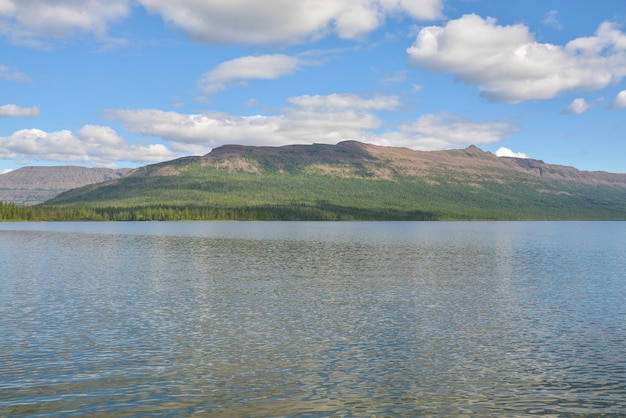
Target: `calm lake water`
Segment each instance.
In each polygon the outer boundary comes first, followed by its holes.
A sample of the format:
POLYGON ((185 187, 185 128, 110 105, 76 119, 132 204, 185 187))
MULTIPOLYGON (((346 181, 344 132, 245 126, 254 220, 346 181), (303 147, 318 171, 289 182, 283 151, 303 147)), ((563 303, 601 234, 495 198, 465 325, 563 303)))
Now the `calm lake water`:
POLYGON ((333 223, 0 223, 0 416, 203 416, 433 416, 626 415, 626 223, 609 222, 333 223))

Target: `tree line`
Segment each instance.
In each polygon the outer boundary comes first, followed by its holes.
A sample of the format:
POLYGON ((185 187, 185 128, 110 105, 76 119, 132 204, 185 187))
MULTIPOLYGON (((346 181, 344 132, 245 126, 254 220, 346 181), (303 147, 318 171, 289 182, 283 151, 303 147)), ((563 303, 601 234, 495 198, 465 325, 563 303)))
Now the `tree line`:
POLYGON ((436 220, 437 216, 433 213, 416 210, 412 211, 402 211, 391 209, 370 209, 335 205, 328 202, 319 202, 315 204, 304 204, 266 205, 235 207, 191 206, 187 205, 168 205, 125 207, 74 207, 52 206, 19 206, 12 203, 0 203, 0 221, 213 221, 296 220, 334 221, 339 220, 436 220))

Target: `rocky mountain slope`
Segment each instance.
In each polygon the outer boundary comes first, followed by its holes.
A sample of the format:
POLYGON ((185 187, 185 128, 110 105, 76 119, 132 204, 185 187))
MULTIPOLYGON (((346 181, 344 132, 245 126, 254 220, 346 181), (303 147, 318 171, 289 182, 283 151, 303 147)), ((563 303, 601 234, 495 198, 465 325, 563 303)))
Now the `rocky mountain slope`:
POLYGON ((573 167, 549 164, 539 160, 503 157, 498 157, 475 146, 460 150, 430 151, 416 151, 405 148, 380 146, 351 141, 345 141, 335 145, 316 144, 312 145, 293 145, 278 147, 264 147, 228 145, 217 148, 205 156, 184 158, 143 167, 131 171, 128 175, 134 177, 180 175, 188 169, 190 164, 198 163, 203 166, 210 166, 231 172, 241 171, 260 175, 266 173, 299 173, 346 177, 392 180, 411 178, 434 182, 443 175, 448 181, 456 179, 465 183, 470 179, 483 180, 490 179, 501 183, 521 176, 594 185, 609 185, 626 188, 626 174, 617 174, 598 171, 581 171, 573 167))
POLYGON ((63 193, 47 204, 75 207, 107 208, 107 217, 117 219, 123 209, 123 219, 444 219, 626 219, 626 174, 581 171, 571 167, 548 164, 538 160, 499 157, 473 146, 460 150, 426 152, 347 141, 334 145, 321 144, 262 147, 230 145, 217 148, 205 156, 187 157, 135 169, 119 180, 84 187, 63 193))
POLYGON ((88 168, 75 166, 46 167, 42 166, 31 166, 22 168, 0 175, 0 201, 22 205, 31 205, 41 203, 54 197, 64 191, 71 189, 122 177, 129 169, 88 168))

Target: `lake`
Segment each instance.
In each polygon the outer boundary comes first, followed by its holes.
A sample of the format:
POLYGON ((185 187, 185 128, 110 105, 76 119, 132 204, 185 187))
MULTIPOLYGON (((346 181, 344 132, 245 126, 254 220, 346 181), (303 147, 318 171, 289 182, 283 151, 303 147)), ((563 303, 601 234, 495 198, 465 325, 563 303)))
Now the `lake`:
POLYGON ((433 416, 626 415, 626 222, 302 222, 146 223, 0 223, 0 417, 11 416, 256 416, 433 416))

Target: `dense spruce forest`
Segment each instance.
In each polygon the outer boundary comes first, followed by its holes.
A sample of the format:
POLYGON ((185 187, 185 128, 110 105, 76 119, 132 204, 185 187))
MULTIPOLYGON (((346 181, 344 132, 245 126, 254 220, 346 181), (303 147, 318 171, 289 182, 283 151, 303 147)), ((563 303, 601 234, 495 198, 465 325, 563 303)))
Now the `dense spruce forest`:
POLYGON ((97 208, 71 208, 55 206, 33 206, 25 207, 0 203, 0 221, 243 221, 266 220, 282 221, 295 220, 329 221, 338 220, 437 220, 432 214, 418 212, 410 213, 400 213, 393 211, 370 211, 357 208, 334 207, 330 205, 315 207, 303 205, 279 206, 268 206, 226 208, 183 206, 174 207, 170 206, 117 208, 113 207, 97 208))
MULTIPOLYGON (((359 179, 332 179, 324 177, 289 178, 277 176, 270 179, 241 173, 237 176, 231 176, 228 184, 221 182, 199 182, 196 178, 176 177, 155 177, 152 189, 138 189, 139 182, 132 180, 124 183, 123 190, 113 184, 96 188, 92 192, 101 199, 99 204, 75 202, 65 204, 26 206, 5 203, 0 206, 0 220, 49 221, 170 221, 203 220, 553 220, 617 220, 626 219, 626 191, 617 190, 610 196, 605 190, 583 185, 572 185, 565 191, 538 194, 522 183, 515 186, 492 184, 490 188, 475 190, 453 185, 446 186, 359 179), (178 188, 171 190, 172 182, 178 183, 178 188), (280 195, 274 194, 276 190, 282 190, 280 195), (203 187, 212 193, 203 192, 203 187)), ((70 199, 75 190, 60 195, 60 199, 70 199)), ((218 173, 213 173, 213 180, 220 177, 218 173)))
POLYGON ((219 148, 203 157, 189 157, 139 168, 119 179, 69 190, 42 205, 24 207, 8 204, 0 205, 0 220, 55 221, 169 221, 214 220, 539 220, 626 220, 626 175, 582 171, 570 167, 554 166, 539 161, 497 157, 473 147, 462 150, 422 152, 347 142, 334 145, 271 147, 251 147, 229 146, 219 148))

